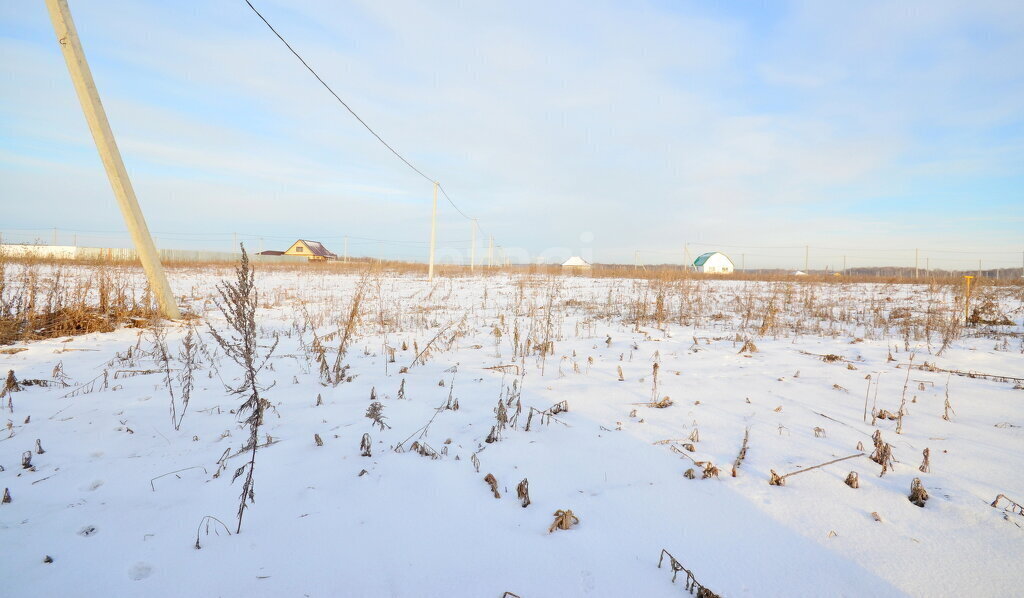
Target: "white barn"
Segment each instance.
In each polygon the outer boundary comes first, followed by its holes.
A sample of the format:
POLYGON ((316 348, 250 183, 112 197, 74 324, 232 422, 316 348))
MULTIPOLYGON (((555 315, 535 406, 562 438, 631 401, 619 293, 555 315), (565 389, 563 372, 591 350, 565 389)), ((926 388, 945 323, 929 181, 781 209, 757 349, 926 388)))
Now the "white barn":
POLYGON ((585 260, 578 256, 572 256, 560 265, 564 268, 573 268, 575 269, 590 268, 592 265, 585 260))
POLYGON ((734 272, 734 264, 730 258, 721 252, 708 252, 697 257, 693 264, 696 271, 706 273, 721 273, 726 274, 734 272))

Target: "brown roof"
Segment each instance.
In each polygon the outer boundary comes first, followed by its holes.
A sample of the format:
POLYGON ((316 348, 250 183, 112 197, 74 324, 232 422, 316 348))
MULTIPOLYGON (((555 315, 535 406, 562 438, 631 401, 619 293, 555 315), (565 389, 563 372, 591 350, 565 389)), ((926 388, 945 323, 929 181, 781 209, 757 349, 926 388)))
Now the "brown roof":
POLYGON ((282 255, 286 252, 274 250, 266 250, 258 253, 258 255, 275 256, 282 255))
POLYGON ((302 239, 301 241, 306 245, 315 256, 327 258, 337 258, 336 254, 326 249, 321 243, 302 239))

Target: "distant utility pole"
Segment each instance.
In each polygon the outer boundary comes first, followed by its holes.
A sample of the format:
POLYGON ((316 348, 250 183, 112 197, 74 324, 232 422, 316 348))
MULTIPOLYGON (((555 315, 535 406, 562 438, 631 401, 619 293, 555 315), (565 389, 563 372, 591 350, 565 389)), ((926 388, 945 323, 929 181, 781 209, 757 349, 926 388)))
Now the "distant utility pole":
POLYGON ((745 271, 745 253, 741 253, 741 271, 745 271))
POLYGON ((437 204, 438 183, 434 181, 433 192, 433 201, 431 225, 430 245, 429 252, 429 259, 428 280, 433 280, 436 237, 436 226, 437 204))
POLYGON ((842 272, 843 276, 846 276, 847 270, 846 257, 844 254, 843 259, 843 268, 842 272))
POLYGON ((494 242, 493 235, 489 235, 488 261, 488 266, 489 268, 493 267, 493 260, 494 242))
POLYGON ((344 263, 348 263, 348 237, 346 234, 344 237, 344 263))
POLYGON ((919 278, 919 249, 915 249, 915 279, 919 278))
POLYGON ((52 245, 55 246, 57 245, 57 240, 58 236, 56 227, 54 227, 53 230, 53 236, 52 245))
POLYGON ((926 266, 925 268, 926 272, 926 276, 930 278, 931 277, 930 266, 930 258, 926 257, 926 266))
POLYGON ((474 218, 471 223, 471 272, 475 271, 475 261, 476 239, 477 219, 474 218))
POLYGON ((634 271, 638 270, 639 266, 639 251, 635 249, 634 254, 634 271))
POLYGON ((232 252, 236 250, 238 250, 239 247, 237 237, 237 233, 232 232, 232 236, 233 234, 232 247, 232 252))
POLYGON ((692 265, 688 248, 688 242, 684 242, 684 255, 685 267, 687 270, 691 269, 692 265))
POLYGON ((981 277, 982 267, 982 260, 979 259, 978 264, 978 269, 977 276, 980 280, 981 277))
POLYGON ((104 110, 68 7, 66 0, 46 0, 53 26, 87 122, 143 267, 158 302, 162 314, 171 320, 181 317, 160 261, 159 256, 133 189, 104 110))
POLYGON ((804 272, 809 274, 809 246, 805 244, 805 263, 804 272))

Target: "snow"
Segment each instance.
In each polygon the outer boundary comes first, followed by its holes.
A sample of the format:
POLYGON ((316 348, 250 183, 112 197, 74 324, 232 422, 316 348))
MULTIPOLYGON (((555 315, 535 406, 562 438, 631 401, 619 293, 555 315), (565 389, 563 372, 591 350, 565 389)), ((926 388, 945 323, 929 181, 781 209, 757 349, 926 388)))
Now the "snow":
MULTIPOLYGON (((906 339, 898 325, 870 323, 878 310, 907 306, 922 314, 934 300, 952 303, 955 289, 840 283, 687 282, 666 287, 667 319, 632 322, 642 304, 653 310, 659 288, 645 281, 500 275, 441 279, 434 284, 412 276, 385 274, 369 281, 356 336, 345 357, 352 381, 322 385, 307 322, 323 337, 343 326, 359 277, 309 270, 259 270, 261 345, 281 341, 262 377, 271 405, 259 437, 275 441, 257 452, 255 496, 237 536, 202 520, 214 516, 234 532, 241 481, 230 477, 245 457, 233 457, 215 478, 222 453, 238 451, 247 435, 231 411, 241 401, 224 390, 241 375, 225 358, 204 361, 180 431, 171 425, 164 373, 129 375, 117 371, 157 369, 151 332, 133 329, 15 345, 28 350, 0 356, 0 371, 14 370, 19 379, 51 379, 59 362, 72 387, 30 387, 11 395, 14 411, 0 445, 0 487, 10 489, 12 503, 0 505, 0 564, 5 596, 279 596, 549 596, 682 596, 684 580, 656 563, 663 547, 712 591, 725 596, 1014 596, 1024 583, 1024 517, 989 505, 998 493, 1024 500, 1024 393, 1011 382, 916 369, 910 373, 902 435, 892 420, 862 421, 869 373, 877 383, 878 408, 899 410, 909 364, 1024 377, 1020 289, 995 296, 1016 325, 982 333, 971 329, 939 357, 937 339, 906 339), (896 469, 879 478, 881 467, 864 456, 791 477, 781 487, 768 485, 769 469, 784 474, 868 449, 876 428, 893 447, 896 469), (497 403, 521 383, 523 412, 497 443, 487 443, 497 403), (755 335, 764 313, 744 320, 742 304, 788 294, 779 315, 785 322, 768 335, 755 335), (513 333, 543 339, 549 324, 555 353, 513 358, 513 333), (523 430, 530 406, 542 410, 566 400, 570 410, 523 430), (557 509, 571 509, 581 521, 571 529, 547 532, 557 509), (373 389, 384 408, 384 432, 364 416, 373 389), (912 479, 920 478, 931 497, 923 509, 906 500, 912 479), (800 301, 833 306, 830 317, 801 316, 800 301), (415 439, 448 453, 432 460, 408 449, 415 439), (20 468, 21 457, 39 438, 46 453, 32 455, 33 471, 20 468), (735 477, 729 474, 747 428, 750 448, 735 477), (714 462, 721 477, 702 479, 692 460, 714 462), (110 387, 69 394, 107 371, 110 387), (515 486, 528 477, 532 504, 521 508, 515 486), (483 478, 489 472, 498 479, 501 498, 495 500, 483 478), (362 434, 372 436, 372 457, 359 456, 362 434), (931 473, 917 470, 925 447, 931 451, 931 473), (525 366, 526 376, 490 368, 512 364, 525 366), (859 490, 842 483, 849 471, 860 473, 859 490), (665 395, 674 403, 665 409, 643 405, 665 395), (413 360, 440 331, 439 339, 421 363, 413 360), (684 448, 695 429, 700 434, 693 453, 684 448), (452 395, 461 409, 437 411, 452 395), (943 420, 946 390, 955 413, 943 420), (651 389, 654 361, 659 363, 657 393, 651 389), (739 353, 747 337, 759 350, 739 353)), ((172 283, 204 320, 195 327, 212 352, 215 345, 204 325, 226 326, 208 298, 230 270, 171 270, 172 283)), ((189 325, 183 321, 166 327, 171 351, 176 356, 189 325)), ((326 337, 331 362, 339 340, 326 337)))

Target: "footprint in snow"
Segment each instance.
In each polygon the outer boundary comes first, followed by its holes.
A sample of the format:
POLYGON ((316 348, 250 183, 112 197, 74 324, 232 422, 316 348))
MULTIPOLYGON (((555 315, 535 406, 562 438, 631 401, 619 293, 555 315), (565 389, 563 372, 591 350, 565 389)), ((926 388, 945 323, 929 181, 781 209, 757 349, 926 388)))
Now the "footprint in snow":
POLYGON ((129 578, 135 581, 139 581, 149 577, 152 573, 152 567, 149 563, 139 562, 134 565, 129 569, 128 574, 129 578))
POLYGON ((94 491, 100 487, 104 484, 104 480, 95 480, 85 487, 89 491, 94 491))
POLYGON ((91 525, 89 525, 81 529, 78 533, 82 536, 87 537, 93 535, 98 531, 96 527, 91 525))
POLYGON ((581 587, 584 593, 590 593, 595 589, 595 585, 593 575, 589 570, 583 570, 581 573, 581 587))

